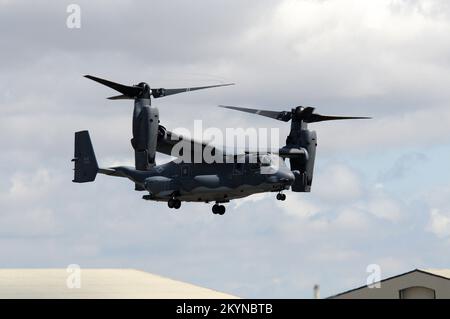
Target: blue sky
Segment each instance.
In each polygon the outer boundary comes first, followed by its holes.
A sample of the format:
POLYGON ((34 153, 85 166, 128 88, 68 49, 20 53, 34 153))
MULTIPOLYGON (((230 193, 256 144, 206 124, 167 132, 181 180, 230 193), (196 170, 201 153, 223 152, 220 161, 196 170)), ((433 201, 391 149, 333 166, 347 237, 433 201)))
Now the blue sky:
POLYGON ((339 1, 257 1, 145 1, 78 1, 82 11, 82 29, 66 29, 66 2, 40 1, 32 7, 27 1, 0 1, 0 37, 4 42, 0 56, 0 146, 0 267, 63 267, 75 263, 83 267, 128 267, 141 269, 245 297, 311 297, 314 284, 320 284, 322 297, 364 284, 368 275, 366 265, 379 263, 384 277, 417 268, 449 268, 450 235, 450 169, 450 96, 448 88, 450 81, 450 7, 446 0, 339 1), (81 77, 88 73, 125 83, 145 81, 158 88, 236 82, 236 86, 158 99, 162 124, 168 128, 193 127, 194 120, 202 119, 205 127, 278 127, 283 136, 289 130, 285 123, 216 108, 219 103, 282 110, 298 105, 314 106, 322 114, 374 116, 372 121, 318 123, 310 126, 318 132, 319 145, 313 189, 310 194, 287 193, 287 202, 276 202, 274 194, 265 194, 230 203, 224 216, 214 216, 206 204, 184 204, 180 211, 169 210, 164 203, 146 203, 127 180, 99 176, 94 184, 72 184, 73 131, 89 128, 100 164, 129 163, 133 160, 130 144, 132 104, 126 101, 106 101, 113 92, 81 77))

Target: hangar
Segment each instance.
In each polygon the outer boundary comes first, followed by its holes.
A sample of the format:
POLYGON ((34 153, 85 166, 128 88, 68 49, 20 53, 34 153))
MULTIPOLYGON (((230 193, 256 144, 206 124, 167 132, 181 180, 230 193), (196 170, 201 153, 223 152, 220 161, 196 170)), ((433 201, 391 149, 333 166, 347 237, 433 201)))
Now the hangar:
POLYGON ((450 299, 450 269, 414 269, 414 270, 381 280, 378 288, 370 288, 366 285, 340 293, 336 295, 329 297, 329 299, 450 299))
POLYGON ((0 269, 0 299, 9 299, 13 298, 22 299, 56 299, 79 298, 87 299, 114 298, 160 299, 164 298, 177 299, 185 299, 189 298, 196 299, 202 298, 209 299, 228 299, 237 297, 210 289, 170 279, 134 269, 79 269, 79 278, 73 282, 73 274, 66 269, 0 269))

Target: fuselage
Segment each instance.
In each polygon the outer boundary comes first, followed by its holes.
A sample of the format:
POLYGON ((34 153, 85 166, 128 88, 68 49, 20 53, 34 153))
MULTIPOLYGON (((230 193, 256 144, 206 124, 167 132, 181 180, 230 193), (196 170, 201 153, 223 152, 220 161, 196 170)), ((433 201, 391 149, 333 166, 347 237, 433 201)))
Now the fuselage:
POLYGON ((232 199, 245 197, 256 193, 267 192, 279 192, 289 188, 296 178, 280 157, 273 155, 267 155, 264 161, 252 161, 252 155, 246 155, 241 158, 236 158, 234 162, 214 163, 186 163, 174 161, 153 167, 148 171, 144 172, 123 168, 123 174, 140 185, 149 192, 145 199, 160 201, 166 201, 174 197, 182 201, 203 202, 227 202, 232 199))

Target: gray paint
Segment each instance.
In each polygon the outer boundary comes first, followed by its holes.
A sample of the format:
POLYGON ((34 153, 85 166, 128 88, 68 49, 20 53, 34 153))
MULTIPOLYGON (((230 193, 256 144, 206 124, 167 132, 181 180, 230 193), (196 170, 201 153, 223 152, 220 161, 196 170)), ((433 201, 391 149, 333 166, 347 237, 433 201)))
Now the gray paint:
POLYGON ((157 108, 151 105, 151 96, 157 98, 173 94, 214 87, 223 85, 175 89, 160 88, 151 90, 149 85, 142 82, 137 85, 128 86, 91 76, 86 77, 123 93, 108 99, 134 99, 133 124, 133 136, 131 143, 135 152, 135 168, 123 167, 99 168, 88 131, 75 132, 75 176, 73 181, 81 183, 94 181, 97 173, 127 178, 135 183, 135 190, 148 192, 142 199, 157 201, 167 201, 170 208, 180 208, 182 201, 191 202, 215 202, 213 213, 221 214, 225 213, 225 207, 217 204, 263 192, 278 192, 277 199, 285 200, 286 196, 280 193, 292 187, 293 192, 310 192, 312 183, 317 139, 316 132, 308 130, 307 123, 346 119, 362 119, 362 117, 327 116, 314 113, 314 108, 299 106, 288 111, 272 111, 229 106, 220 106, 226 108, 264 116, 286 122, 291 121, 291 128, 286 140, 286 145, 275 152, 261 154, 249 153, 242 155, 230 155, 209 145, 178 136, 159 124, 159 113, 157 108), (162 165, 155 165, 156 151, 173 156, 173 149, 181 144, 190 147, 191 154, 180 154, 180 158, 162 165), (207 146, 218 160, 212 163, 205 162, 202 155, 207 146), (290 169, 284 162, 285 157, 290 159, 290 169), (265 160, 261 161, 263 155, 265 160))

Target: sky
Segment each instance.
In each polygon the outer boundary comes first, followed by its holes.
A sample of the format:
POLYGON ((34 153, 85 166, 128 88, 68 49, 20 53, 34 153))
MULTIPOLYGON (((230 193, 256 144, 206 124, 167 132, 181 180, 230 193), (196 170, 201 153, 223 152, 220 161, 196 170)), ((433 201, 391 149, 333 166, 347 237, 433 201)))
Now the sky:
MULTIPOLYGON (((323 0, 105 1, 20 1, 0 0, 0 148, 0 268, 63 268, 72 263, 84 268, 134 268, 249 298, 312 298, 314 284, 320 284, 322 298, 366 284, 368 265, 379 264, 382 278, 419 268, 450 268, 450 225, 450 89, 450 3, 444 0, 323 0), (132 164, 131 131, 132 102, 105 100, 116 93, 82 77, 86 73, 128 84, 144 81, 155 87, 179 87, 235 82, 235 86, 176 95, 153 101, 160 111, 161 123, 169 129, 193 127, 195 120, 203 119, 203 127, 279 128, 281 138, 289 132, 288 124, 216 107, 219 103, 285 111, 298 105, 313 106, 322 114, 372 116, 370 121, 325 122, 310 125, 319 135, 312 193, 288 193, 286 202, 276 201, 274 192, 229 202, 225 216, 212 215, 210 204, 184 202, 180 210, 170 210, 165 203, 145 202, 129 181, 99 175, 94 183, 72 184, 73 132, 89 129, 100 165, 132 164), (77 3, 81 10, 81 28, 67 28, 67 5, 77 3)), ((160 156, 158 162, 168 161, 168 157, 160 156)))

